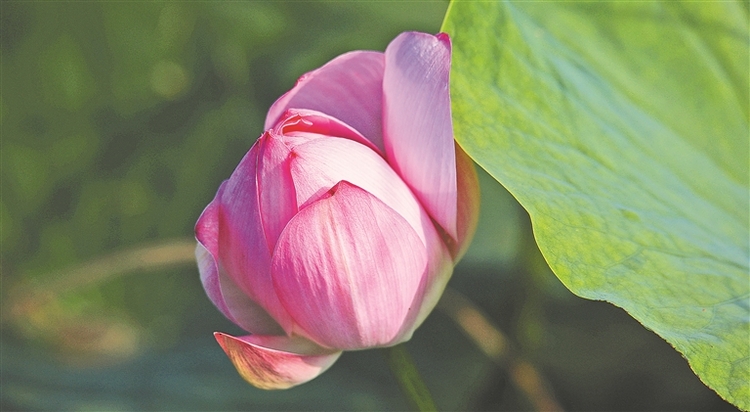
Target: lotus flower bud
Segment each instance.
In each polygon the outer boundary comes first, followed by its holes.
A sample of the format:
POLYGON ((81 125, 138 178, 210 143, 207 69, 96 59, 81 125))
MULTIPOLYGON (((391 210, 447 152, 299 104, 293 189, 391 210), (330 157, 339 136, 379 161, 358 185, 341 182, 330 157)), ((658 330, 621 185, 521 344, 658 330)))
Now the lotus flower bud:
POLYGON ((320 68, 302 76, 294 87, 270 107, 263 133, 201 215, 196 226, 197 256, 202 283, 210 299, 225 316, 250 333, 239 338, 216 332, 216 338, 243 377, 257 387, 269 389, 287 388, 310 380, 332 365, 343 351, 390 346, 408 340, 436 304, 475 229, 478 213, 478 184, 473 165, 453 139, 449 95, 450 41, 447 35, 406 32, 391 42, 385 53, 360 51, 343 54, 320 68))

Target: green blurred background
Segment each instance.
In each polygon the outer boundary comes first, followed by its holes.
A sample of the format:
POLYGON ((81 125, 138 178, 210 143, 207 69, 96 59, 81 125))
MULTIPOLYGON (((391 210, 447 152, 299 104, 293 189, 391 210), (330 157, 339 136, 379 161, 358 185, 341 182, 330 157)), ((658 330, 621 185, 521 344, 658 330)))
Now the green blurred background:
MULTIPOLYGON (((310 383, 281 393, 260 391, 243 382, 210 334, 216 330, 239 334, 240 330, 222 317, 203 294, 196 267, 188 262, 193 226, 199 214, 261 132, 266 109, 303 74, 341 53, 356 49, 382 50, 401 30, 438 31, 448 2, 6 2, 0 3, 2 183, 0 203, 2 262, 1 408, 5 410, 401 410, 408 407, 379 350, 346 353, 330 370, 310 383), (143 253, 141 247, 171 245, 143 253)), ((535 247, 527 214, 503 188, 482 173, 482 218, 477 238, 449 284, 478 304, 548 380, 559 403, 568 410, 733 410, 693 375, 685 361, 666 343, 610 304, 579 300, 560 285, 535 247)), ((486 358, 444 313, 434 312, 408 345, 441 410, 531 410, 533 405, 512 386, 507 371, 486 358)))

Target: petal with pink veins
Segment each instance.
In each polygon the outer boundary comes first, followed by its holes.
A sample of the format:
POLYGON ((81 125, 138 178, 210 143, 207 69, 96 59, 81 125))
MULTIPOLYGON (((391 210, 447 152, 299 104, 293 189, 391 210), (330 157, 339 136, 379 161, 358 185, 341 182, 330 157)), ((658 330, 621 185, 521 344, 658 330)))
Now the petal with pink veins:
POLYGON ((330 367, 341 355, 340 351, 327 350, 301 338, 293 338, 274 336, 253 335, 238 337, 216 332, 214 336, 241 376, 252 385, 262 389, 284 389, 304 383, 318 376, 330 367))
POLYGON ((457 227, 457 190, 456 167, 450 105, 449 80, 451 49, 449 37, 442 33, 436 36, 414 32, 407 32, 398 36, 390 43, 385 52, 384 93, 383 100, 384 108, 383 129, 385 150, 388 161, 413 190, 431 216, 454 240, 458 238, 457 227))
POLYGON ((394 344, 410 312, 420 308, 411 306, 418 292, 427 263, 427 251, 410 224, 396 212, 368 192, 343 180, 331 189, 328 194, 300 211, 289 223, 280 237, 273 255, 272 268, 274 284, 284 305, 306 335, 322 346, 347 350, 394 344))
POLYGON ((302 76, 291 90, 279 98, 270 108, 266 118, 265 129, 271 129, 280 121, 283 114, 290 108, 315 110, 336 118, 356 129, 382 151, 383 147, 382 116, 382 90, 384 59, 383 53, 370 51, 354 51, 338 56, 323 66, 302 76))
POLYGON ((340 181, 344 180, 367 191, 382 201, 409 222, 423 242, 427 245, 427 237, 437 235, 433 223, 409 188, 384 159, 368 148, 350 140, 338 138, 327 138, 310 141, 294 147, 290 168, 295 185, 297 199, 300 209, 316 201, 340 181))
POLYGON ((273 251, 277 239, 286 224, 297 212, 296 194, 289 167, 290 150, 281 137, 277 135, 272 131, 267 131, 258 141, 259 151, 257 165, 257 181, 259 205, 263 231, 264 232, 269 253, 273 251))
POLYGON ((220 311, 230 320, 248 332, 267 335, 283 335, 284 331, 281 327, 262 307, 245 295, 223 271, 219 269, 214 258, 206 248, 199 243, 196 248, 196 255, 202 284, 209 298, 220 311))
POLYGON ((256 175, 259 145, 255 144, 242 160, 229 179, 222 184, 213 202, 201 216, 196 226, 196 237, 211 253, 217 264, 240 289, 246 295, 263 308, 289 333, 293 328, 292 320, 281 304, 275 293, 271 279, 270 266, 271 255, 261 221, 256 175))
POLYGON ((290 165, 301 208, 316 201, 338 182, 344 180, 365 190, 392 208, 409 222, 425 245, 428 256, 428 264, 422 276, 423 282, 411 306, 419 308, 419 314, 415 311, 411 312, 397 341, 408 340, 414 330, 431 311, 451 276, 454 262, 446 244, 456 244, 449 236, 441 236, 431 220, 409 188, 383 159, 360 145, 344 139, 318 139, 295 147, 293 159, 290 165))

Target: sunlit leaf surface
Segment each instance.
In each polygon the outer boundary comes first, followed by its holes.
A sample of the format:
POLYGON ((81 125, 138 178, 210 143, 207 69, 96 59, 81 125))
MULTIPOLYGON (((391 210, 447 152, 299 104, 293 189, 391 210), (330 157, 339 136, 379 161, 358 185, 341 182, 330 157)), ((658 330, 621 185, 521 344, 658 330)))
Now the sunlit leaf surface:
POLYGON ((539 246, 554 272, 571 291, 585 298, 605 300, 623 308, 681 352, 702 381, 738 407, 750 410, 750 281, 748 271, 748 3, 645 3, 453 2, 442 28, 454 37, 454 59, 451 83, 456 137, 470 155, 509 190, 529 212, 539 246))

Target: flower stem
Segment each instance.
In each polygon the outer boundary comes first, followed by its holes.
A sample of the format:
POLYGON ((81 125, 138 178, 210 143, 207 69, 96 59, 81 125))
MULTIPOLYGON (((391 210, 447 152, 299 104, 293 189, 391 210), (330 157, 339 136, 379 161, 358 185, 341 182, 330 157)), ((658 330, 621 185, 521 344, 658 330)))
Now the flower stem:
POLYGON ((406 349, 404 343, 385 349, 385 354, 389 365, 400 386, 402 391, 409 401, 413 410, 424 411, 436 411, 437 409, 427 387, 421 377, 410 355, 406 349))

